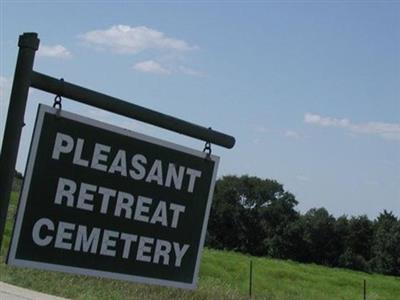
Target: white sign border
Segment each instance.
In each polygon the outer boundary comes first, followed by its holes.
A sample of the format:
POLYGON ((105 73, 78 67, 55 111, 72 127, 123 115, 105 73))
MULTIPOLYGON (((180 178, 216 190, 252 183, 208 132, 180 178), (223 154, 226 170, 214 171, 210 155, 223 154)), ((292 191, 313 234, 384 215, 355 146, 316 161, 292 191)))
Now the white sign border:
MULTIPOLYGON (((22 190, 19 201, 17 214, 13 230, 12 240, 7 259, 7 264, 20 267, 26 267, 84 275, 88 275, 141 283, 155 284, 172 287, 188 289, 195 289, 197 286, 200 261, 203 250, 207 226, 215 184, 219 160, 219 156, 211 155, 208 159, 214 160, 214 168, 207 201, 206 209, 203 221, 202 229, 195 267, 192 282, 190 283, 145 277, 83 268, 19 259, 16 258, 16 252, 18 245, 22 223, 25 212, 27 198, 37 152, 38 145, 43 125, 44 115, 48 113, 55 115, 57 114, 57 109, 46 105, 40 104, 38 110, 36 121, 27 163, 22 190)), ((151 143, 206 159, 207 155, 206 153, 166 141, 145 135, 129 130, 62 110, 58 112, 60 117, 68 119, 88 125, 151 143)))

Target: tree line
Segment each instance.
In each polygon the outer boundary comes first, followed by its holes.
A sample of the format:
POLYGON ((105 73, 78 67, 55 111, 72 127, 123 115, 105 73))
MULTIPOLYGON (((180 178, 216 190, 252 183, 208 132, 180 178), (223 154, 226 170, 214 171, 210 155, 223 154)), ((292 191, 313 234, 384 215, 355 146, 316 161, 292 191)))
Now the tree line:
POLYGON ((246 176, 225 176, 217 181, 214 193, 214 198, 209 221, 207 236, 207 246, 212 248, 232 250, 259 256, 265 256, 282 259, 288 259, 300 262, 313 263, 334 267, 340 267, 369 272, 400 276, 400 220, 391 212, 384 210, 375 220, 371 220, 366 216, 343 216, 336 218, 330 214, 325 208, 314 208, 302 215, 295 209, 298 202, 293 194, 284 190, 283 185, 274 180, 246 176))

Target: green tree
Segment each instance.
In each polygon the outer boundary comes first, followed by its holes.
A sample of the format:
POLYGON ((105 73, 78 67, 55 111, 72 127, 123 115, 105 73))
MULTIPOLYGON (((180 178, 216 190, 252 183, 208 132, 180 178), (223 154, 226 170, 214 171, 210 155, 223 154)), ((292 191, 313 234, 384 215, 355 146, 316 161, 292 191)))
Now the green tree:
POLYGON ((392 212, 387 212, 385 209, 384 212, 380 214, 375 223, 375 233, 373 238, 372 255, 373 257, 369 264, 372 271, 392 275, 400 275, 400 221, 394 216, 392 212))
POLYGON ((337 246, 340 240, 340 237, 335 230, 335 218, 331 215, 328 212, 325 208, 314 209, 313 208, 307 212, 304 217, 304 239, 307 245, 308 261, 326 265, 337 265, 337 261, 340 254, 340 250, 337 246))
POLYGON ((267 179, 264 180, 257 177, 250 177, 245 175, 240 177, 234 176, 226 176, 217 181, 209 223, 208 238, 208 243, 211 247, 231 249, 249 253, 256 255, 264 255, 268 254, 268 241, 277 235, 281 235, 287 223, 296 219, 298 214, 293 207, 298 204, 293 195, 285 191, 282 185, 276 181, 267 179))
POLYGON ((354 253, 361 256, 366 260, 369 260, 371 256, 371 251, 373 236, 373 224, 366 215, 362 215, 364 216, 352 217, 349 221, 349 232, 346 238, 346 244, 347 248, 351 250, 354 253))

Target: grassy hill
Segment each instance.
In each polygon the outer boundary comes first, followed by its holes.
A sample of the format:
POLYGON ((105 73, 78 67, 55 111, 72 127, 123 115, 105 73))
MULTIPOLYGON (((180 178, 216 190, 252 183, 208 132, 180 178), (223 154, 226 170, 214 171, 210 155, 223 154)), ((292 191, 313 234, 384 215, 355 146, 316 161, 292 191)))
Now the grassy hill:
POLYGON ((400 277, 393 277, 352 271, 271 259, 251 257, 238 253, 205 249, 201 266, 199 288, 195 291, 191 291, 131 283, 119 281, 20 268, 10 267, 3 264, 10 239, 12 227, 12 220, 16 210, 18 192, 13 192, 9 211, 3 249, 1 249, 0 280, 9 283, 43 292, 75 299, 248 299, 249 261, 253 260, 253 298, 258 299, 290 300, 299 299, 315 300, 334 299, 362 299, 363 280, 367 280, 367 299, 400 300, 400 277))

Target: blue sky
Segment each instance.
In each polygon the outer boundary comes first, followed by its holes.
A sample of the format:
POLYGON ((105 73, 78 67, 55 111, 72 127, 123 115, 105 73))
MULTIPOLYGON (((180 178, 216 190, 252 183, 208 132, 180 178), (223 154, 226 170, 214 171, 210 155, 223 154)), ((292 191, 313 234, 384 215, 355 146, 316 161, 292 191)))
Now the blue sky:
MULTIPOLYGON (((34 70, 96 90, 233 135, 238 142, 232 151, 213 145, 213 152, 221 157, 219 176, 248 174, 277 180, 298 197, 300 211, 304 212, 313 207, 324 207, 336 216, 366 214, 373 219, 385 208, 400 216, 400 2, 393 1, 259 2, 170 2, 88 1, 1 1, 0 131, 2 136, 17 52, 17 37, 24 32, 39 32, 41 47, 35 61, 34 70)), ((64 99, 63 108, 117 125, 198 149, 203 149, 204 143, 138 122, 114 115, 64 99)), ((54 96, 31 89, 25 123, 16 169, 24 170, 35 115, 38 103, 52 104, 54 96)))

